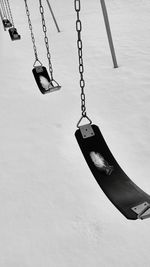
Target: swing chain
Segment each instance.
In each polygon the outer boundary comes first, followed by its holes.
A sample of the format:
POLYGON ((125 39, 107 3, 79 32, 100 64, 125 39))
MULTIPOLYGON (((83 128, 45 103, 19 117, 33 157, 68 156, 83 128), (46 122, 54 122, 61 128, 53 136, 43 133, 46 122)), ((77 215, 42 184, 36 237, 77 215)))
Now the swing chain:
POLYGON ((9 0, 4 0, 6 8, 8 15, 9 20, 10 18, 10 22, 11 22, 13 27, 14 27, 14 23, 11 10, 9 2, 9 0))
POLYGON ((42 3, 42 2, 43 1, 39 0, 40 7, 39 7, 42 20, 42 26, 44 34, 44 40, 47 51, 47 57, 49 65, 49 69, 50 75, 51 80, 53 80, 53 70, 51 60, 51 56, 49 48, 49 43, 47 35, 47 31, 44 15, 44 9, 42 3))
POLYGON ((77 46, 78 50, 79 64, 80 84, 81 92, 81 106, 82 116, 77 125, 78 128, 81 121, 83 118, 87 118, 90 122, 90 125, 92 122, 88 117, 86 114, 85 96, 84 88, 85 86, 85 81, 83 75, 84 71, 83 60, 83 48, 82 41, 81 37, 82 25, 80 18, 80 13, 81 7, 80 0, 74 0, 75 8, 75 10, 77 14, 76 26, 77 36, 77 46))
POLYGON ((24 0, 25 4, 25 7, 28 20, 29 27, 31 35, 32 42, 33 44, 33 48, 35 56, 35 62, 33 66, 35 66, 35 63, 38 62, 42 65, 43 64, 39 61, 38 57, 37 50, 35 42, 35 38, 34 35, 31 21, 30 17, 30 13, 28 7, 27 0, 24 0))
POLYGON ((4 17, 7 18, 7 16, 5 8, 4 1, 2 0, 0 2, 1 3, 1 7, 3 14, 3 19, 4 17))

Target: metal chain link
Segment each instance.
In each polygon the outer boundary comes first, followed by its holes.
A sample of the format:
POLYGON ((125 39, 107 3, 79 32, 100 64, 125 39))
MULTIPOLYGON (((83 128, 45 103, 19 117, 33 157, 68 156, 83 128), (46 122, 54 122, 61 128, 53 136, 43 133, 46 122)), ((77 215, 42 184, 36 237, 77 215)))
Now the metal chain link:
POLYGON ((9 18, 11 23, 12 23, 13 28, 14 27, 14 23, 12 14, 10 6, 9 0, 5 0, 7 1, 4 0, 8 15, 9 18))
POLYGON ((3 13, 3 17, 5 17, 6 19, 7 16, 4 4, 4 1, 2 0, 0 0, 2 12, 3 13))
POLYGON ((10 12, 8 7, 8 3, 7 0, 6 1, 4 0, 5 4, 6 11, 7 13, 7 17, 8 19, 12 24, 11 19, 10 12))
POLYGON ((85 85, 85 81, 83 75, 84 71, 83 58, 83 48, 82 41, 81 37, 82 25, 80 18, 80 14, 81 6, 80 0, 74 0, 75 12, 76 10, 77 16, 76 22, 77 40, 78 55, 79 59, 79 69, 80 79, 81 97, 81 106, 82 116, 77 125, 78 127, 83 117, 86 117, 92 124, 92 122, 87 116, 86 112, 85 95, 84 89, 85 85))
POLYGON ((29 27, 31 35, 31 39, 33 44, 33 48, 35 56, 35 61, 34 66, 37 61, 40 62, 41 66, 43 64, 39 61, 38 56, 37 50, 35 42, 35 37, 34 36, 33 29, 30 17, 30 13, 28 7, 27 0, 24 0, 25 4, 25 7, 28 20, 29 27))
POLYGON ((3 24, 3 16, 2 11, 0 6, 0 17, 3 24))
POLYGON ((40 8, 39 6, 42 22, 42 26, 44 34, 44 40, 47 52, 47 57, 49 66, 50 78, 52 81, 53 79, 53 70, 51 60, 51 56, 49 48, 49 43, 47 35, 47 31, 44 15, 44 9, 42 3, 42 2, 43 1, 39 0, 40 8))

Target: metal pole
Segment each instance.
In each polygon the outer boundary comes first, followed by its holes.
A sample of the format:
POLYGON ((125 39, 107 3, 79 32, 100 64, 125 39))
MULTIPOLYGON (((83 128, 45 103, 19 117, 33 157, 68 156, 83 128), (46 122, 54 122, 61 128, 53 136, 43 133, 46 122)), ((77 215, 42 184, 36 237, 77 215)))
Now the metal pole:
POLYGON ((53 19, 56 26, 58 32, 60 32, 60 30, 55 17, 52 9, 50 4, 49 0, 46 0, 51 13, 53 19))
POLYGON ((111 52, 113 62, 114 66, 114 68, 118 68, 117 60, 116 58, 115 51, 112 38, 110 27, 108 16, 107 9, 106 10, 105 0, 100 0, 103 13, 104 20, 106 28, 108 39, 111 52))

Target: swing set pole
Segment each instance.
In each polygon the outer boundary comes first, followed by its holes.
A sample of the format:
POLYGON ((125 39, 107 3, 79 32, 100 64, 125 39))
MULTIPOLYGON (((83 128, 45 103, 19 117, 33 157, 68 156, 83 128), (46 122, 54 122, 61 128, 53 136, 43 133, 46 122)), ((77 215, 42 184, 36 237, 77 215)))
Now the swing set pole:
POLYGON ((101 5, 104 19, 105 24, 106 28, 106 30, 108 38, 110 49, 111 53, 114 66, 114 68, 118 68, 117 60, 116 58, 115 51, 113 43, 111 31, 109 22, 108 15, 105 3, 105 0, 100 0, 101 5))
POLYGON ((49 0, 46 0, 50 11, 55 24, 58 32, 60 32, 60 30, 57 22, 54 14, 51 6, 49 0))

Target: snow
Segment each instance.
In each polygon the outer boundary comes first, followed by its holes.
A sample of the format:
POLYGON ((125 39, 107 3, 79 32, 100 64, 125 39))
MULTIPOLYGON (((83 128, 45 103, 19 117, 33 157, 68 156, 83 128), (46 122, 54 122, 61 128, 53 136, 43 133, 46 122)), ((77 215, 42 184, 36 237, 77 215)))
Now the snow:
MULTIPOLYGON (((7 33, 3 31, 2 24, 0 30, 0 82, 1 86, 0 99, 0 149, 0 263, 2 267, 93 267, 134 267, 149 267, 150 257, 149 220, 127 221, 114 207, 99 188, 84 160, 74 136, 76 125, 80 117, 80 95, 75 25, 76 16, 73 1, 50 1, 62 32, 57 32, 48 9, 45 11, 55 79, 62 85, 61 90, 42 96, 36 85, 32 72, 34 57, 23 1, 11 0, 15 24, 22 39, 13 43, 7 33)), ((150 4, 148 0, 110 0, 106 1, 119 68, 114 70, 111 57, 99 1, 82 0, 81 18, 83 23, 83 51, 85 71, 87 112, 92 121, 99 126, 108 144, 119 163, 132 180, 149 194, 150 190, 149 172, 150 144, 149 102, 150 98, 150 40, 149 36, 150 28, 149 18, 150 10, 150 4)), ((43 64, 47 66, 46 53, 43 41, 40 16, 38 12, 38 1, 28 1, 29 3, 39 57, 43 64)))

